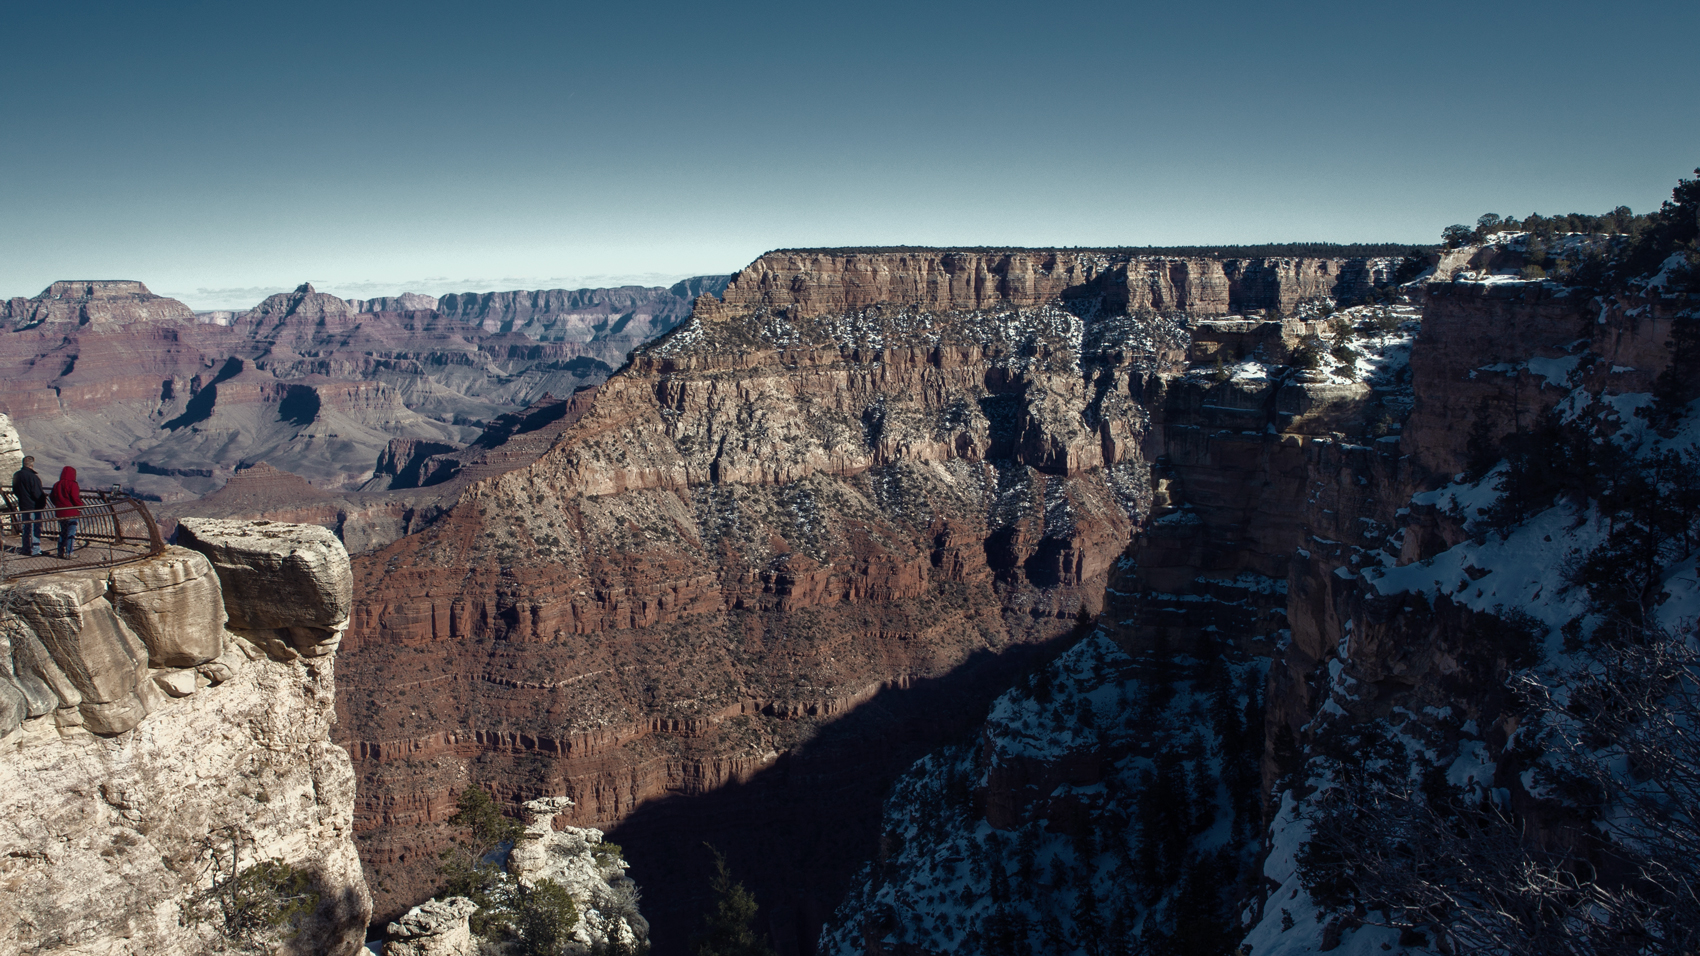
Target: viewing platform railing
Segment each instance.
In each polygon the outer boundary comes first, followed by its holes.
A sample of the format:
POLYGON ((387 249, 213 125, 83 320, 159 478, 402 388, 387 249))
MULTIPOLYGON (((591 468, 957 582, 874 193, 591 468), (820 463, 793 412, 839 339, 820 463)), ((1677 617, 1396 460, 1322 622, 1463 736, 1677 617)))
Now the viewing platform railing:
POLYGON ((72 556, 63 559, 56 557, 62 524, 53 505, 31 513, 38 524, 41 556, 25 556, 22 536, 26 512, 17 507, 17 501, 7 489, 0 490, 0 574, 0 581, 61 571, 103 568, 140 560, 164 552, 165 544, 151 514, 143 502, 118 492, 84 490, 72 556))

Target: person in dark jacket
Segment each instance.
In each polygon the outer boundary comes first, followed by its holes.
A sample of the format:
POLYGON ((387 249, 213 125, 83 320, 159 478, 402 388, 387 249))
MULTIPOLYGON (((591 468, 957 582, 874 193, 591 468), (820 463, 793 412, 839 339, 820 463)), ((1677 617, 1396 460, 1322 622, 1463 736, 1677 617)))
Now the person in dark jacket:
POLYGON ((39 475, 34 470, 34 456, 25 456, 21 467, 12 477, 12 491, 20 511, 21 536, 20 551, 29 556, 40 555, 40 539, 41 511, 49 503, 39 475))
POLYGON ((58 557, 64 559, 72 556, 75 546, 75 536, 83 502, 74 467, 64 466, 59 481, 53 485, 48 497, 55 507, 60 526, 58 557))

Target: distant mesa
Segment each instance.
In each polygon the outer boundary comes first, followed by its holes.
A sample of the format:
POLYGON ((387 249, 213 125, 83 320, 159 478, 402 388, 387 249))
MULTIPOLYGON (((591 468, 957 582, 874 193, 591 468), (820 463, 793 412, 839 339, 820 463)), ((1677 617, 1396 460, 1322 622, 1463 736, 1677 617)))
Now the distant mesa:
POLYGON ((193 312, 181 301, 153 294, 142 282, 131 280, 62 280, 53 283, 39 295, 30 299, 17 297, 0 304, 0 327, 21 330, 44 325, 122 325, 145 321, 193 321, 193 312))

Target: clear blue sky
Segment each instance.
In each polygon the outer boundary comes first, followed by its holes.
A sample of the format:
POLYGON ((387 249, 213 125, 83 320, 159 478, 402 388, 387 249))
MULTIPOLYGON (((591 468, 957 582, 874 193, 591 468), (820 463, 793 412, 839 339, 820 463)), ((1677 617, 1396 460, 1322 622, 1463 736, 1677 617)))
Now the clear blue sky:
POLYGON ((866 2, 850 3, 8 3, 3 10, 0 296, 34 295, 55 278, 135 278, 200 308, 249 306, 265 292, 307 280, 347 295, 651 281, 736 269, 770 247, 864 244, 1101 245, 1287 241, 1434 241, 1444 225, 1480 215, 1654 208, 1700 161, 1700 3, 1032 3, 866 2))

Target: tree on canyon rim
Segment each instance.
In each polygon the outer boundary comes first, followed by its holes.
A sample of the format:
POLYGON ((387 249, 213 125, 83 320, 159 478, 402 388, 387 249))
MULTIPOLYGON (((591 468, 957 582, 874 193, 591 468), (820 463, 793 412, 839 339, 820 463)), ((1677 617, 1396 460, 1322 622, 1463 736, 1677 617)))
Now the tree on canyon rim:
POLYGON ((191 927, 211 922, 223 932, 221 950, 248 953, 269 952, 298 934, 301 922, 318 908, 322 898, 311 873, 274 858, 239 867, 239 859, 254 848, 253 834, 238 826, 225 826, 214 831, 201 841, 212 877, 211 885, 185 902, 181 921, 191 927))
POLYGON ((488 793, 474 784, 462 792, 450 824, 465 828, 467 835, 442 854, 440 897, 463 896, 478 905, 469 922, 474 933, 483 938, 504 941, 511 956, 555 956, 569 941, 579 918, 576 906, 565 888, 549 880, 539 880, 532 886, 523 886, 508 876, 497 860, 523 833, 523 826, 503 814, 488 793))
POLYGON ((704 844, 714 856, 717 871, 710 884, 716 898, 715 907, 705 915, 704 929, 692 941, 693 956, 772 956, 772 950, 766 939, 758 936, 752 925, 758 909, 753 894, 740 882, 734 880, 723 854, 708 844, 704 844))
POLYGON ((450 824, 465 829, 465 836, 455 838, 455 844, 442 852, 439 872, 443 881, 438 893, 439 897, 464 896, 480 906, 473 918, 473 931, 484 936, 495 914, 494 890, 505 877, 501 867, 493 857, 517 839, 523 829, 518 822, 504 816, 488 793, 477 785, 467 786, 457 799, 457 811, 449 820, 450 824))

